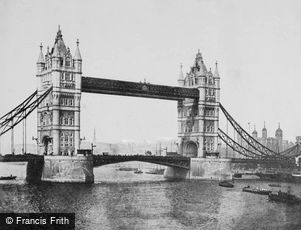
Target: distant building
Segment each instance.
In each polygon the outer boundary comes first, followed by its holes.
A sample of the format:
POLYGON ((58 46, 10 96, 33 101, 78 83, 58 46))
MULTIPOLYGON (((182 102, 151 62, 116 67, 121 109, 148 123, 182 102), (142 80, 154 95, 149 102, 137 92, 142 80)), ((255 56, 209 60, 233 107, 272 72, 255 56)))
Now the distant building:
POLYGON ((280 127, 280 123, 275 133, 275 137, 268 137, 267 134, 267 130, 264 123, 264 126, 262 130, 262 137, 258 137, 258 134, 255 127, 254 126, 254 130, 252 133, 252 137, 258 141, 263 145, 272 150, 276 152, 281 152, 290 147, 294 144, 293 143, 288 141, 289 140, 283 140, 283 132, 281 128, 280 127))
POLYGON ((296 144, 301 144, 301 136, 296 136, 296 144))

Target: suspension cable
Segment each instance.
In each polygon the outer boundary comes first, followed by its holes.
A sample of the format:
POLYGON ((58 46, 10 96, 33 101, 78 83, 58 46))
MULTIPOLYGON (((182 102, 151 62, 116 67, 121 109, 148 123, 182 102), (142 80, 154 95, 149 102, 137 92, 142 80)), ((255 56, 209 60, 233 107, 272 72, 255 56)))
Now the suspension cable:
POLYGON ((24 119, 26 119, 29 114, 41 103, 52 90, 52 87, 51 87, 45 91, 42 95, 38 96, 35 100, 33 99, 36 94, 37 96, 37 91, 36 91, 32 94, 24 101, 12 110, 0 118, 0 136, 4 134, 13 128, 18 124, 24 119))
POLYGON ((13 117, 17 114, 21 112, 19 111, 22 111, 22 107, 23 108, 31 101, 33 97, 37 95, 37 91, 36 91, 33 93, 26 99, 20 104, 10 111, 4 115, 0 118, 0 126, 4 125, 4 122, 8 122, 10 121, 9 118, 13 117))
POLYGON ((255 139, 238 124, 234 119, 226 110, 222 105, 221 103, 219 104, 222 111, 233 127, 244 140, 252 147, 263 155, 268 156, 279 155, 279 154, 270 149, 263 145, 255 139))
POLYGON ((230 137, 224 132, 220 129, 218 129, 218 136, 222 139, 225 144, 235 151, 244 156, 251 158, 266 158, 261 155, 252 151, 247 149, 243 146, 238 143, 230 137), (249 154, 251 153, 252 155, 249 154))

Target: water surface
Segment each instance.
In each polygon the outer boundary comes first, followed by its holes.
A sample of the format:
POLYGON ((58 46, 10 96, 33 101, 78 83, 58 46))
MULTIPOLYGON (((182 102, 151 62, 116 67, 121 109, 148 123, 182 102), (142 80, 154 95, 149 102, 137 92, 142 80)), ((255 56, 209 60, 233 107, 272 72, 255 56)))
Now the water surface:
MULTIPOLYGON (((268 181, 242 180, 236 181, 234 189, 219 187, 216 181, 186 180, 182 181, 166 181, 161 175, 141 174, 135 174, 131 171, 117 171, 117 165, 109 165, 101 167, 95 169, 95 184, 90 185, 80 184, 51 184, 31 185, 24 183, 26 164, 6 163, 0 163, 0 175, 6 176, 12 174, 18 176, 17 181, 0 181, 0 212, 74 212, 76 216, 76 229, 183 229, 301 229, 301 205, 289 205, 271 202, 264 196, 241 192, 242 188, 248 184, 268 188, 268 181)), ((284 192, 290 185, 295 194, 301 197, 301 184, 295 184, 281 183, 284 192)), ((120 164, 139 168, 146 171, 155 165, 132 162, 120 164)))

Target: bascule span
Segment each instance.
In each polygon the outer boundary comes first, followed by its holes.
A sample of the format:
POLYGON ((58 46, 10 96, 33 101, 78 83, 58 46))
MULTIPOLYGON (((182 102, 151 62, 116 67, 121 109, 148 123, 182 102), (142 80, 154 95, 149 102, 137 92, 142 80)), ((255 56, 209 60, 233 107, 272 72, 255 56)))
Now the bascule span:
POLYGON ((133 161, 138 161, 162 165, 167 167, 166 171, 164 176, 170 178, 186 178, 189 172, 191 159, 187 157, 179 156, 174 157, 164 156, 129 155, 112 155, 108 156, 96 155, 79 155, 75 156, 38 156, 35 158, 28 158, 26 181, 33 183, 43 181, 53 182, 90 183, 94 183, 94 175, 93 168, 105 165, 133 161))
POLYGON ((196 179, 209 180, 232 179, 234 174, 251 175, 256 175, 264 179, 290 179, 293 172, 297 170, 296 164, 292 161, 285 161, 277 159, 269 159, 265 160, 261 159, 240 159, 234 158, 230 159, 216 158, 191 158, 179 156, 178 157, 158 156, 132 155, 116 155, 112 156, 92 155, 79 155, 75 156, 40 156, 28 158, 26 181, 31 182, 38 182, 42 181, 59 182, 94 183, 94 177, 93 168, 106 165, 132 161, 146 162, 166 166, 164 177, 171 179, 196 179))

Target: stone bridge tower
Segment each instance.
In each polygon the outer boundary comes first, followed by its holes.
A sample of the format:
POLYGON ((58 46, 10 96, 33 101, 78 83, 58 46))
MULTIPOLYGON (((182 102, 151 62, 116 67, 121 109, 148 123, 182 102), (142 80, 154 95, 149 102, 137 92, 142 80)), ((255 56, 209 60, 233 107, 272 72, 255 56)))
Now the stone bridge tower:
POLYGON ((77 182, 90 183, 94 181, 93 166, 93 157, 88 150, 83 154, 79 154, 80 144, 80 109, 81 91, 82 69, 82 60, 79 48, 79 41, 77 44, 74 56, 71 55, 71 51, 64 43, 62 34, 60 27, 55 38, 54 46, 50 49, 48 47, 44 57, 42 50, 42 44, 37 63, 37 84, 38 96, 42 95, 46 90, 52 87, 52 91, 39 105, 37 111, 37 134, 38 154, 43 155, 43 164, 37 164, 31 161, 27 166, 27 181, 37 181, 41 180, 55 182, 77 182))
POLYGON ((184 76, 181 65, 181 69, 178 81, 178 85, 182 87, 193 88, 198 88, 200 93, 198 101, 191 99, 187 99, 178 102, 178 150, 181 155, 192 157, 205 158, 209 156, 218 156, 219 152, 218 134, 217 133, 219 125, 219 112, 220 90, 220 78, 217 66, 217 62, 216 64, 214 73, 212 73, 211 69, 208 71, 204 63, 201 53, 198 51, 195 58, 195 61, 189 72, 184 76))
POLYGON ((45 57, 42 52, 42 44, 37 64, 37 72, 38 96, 40 95, 51 86, 53 87, 52 93, 47 96, 47 97, 38 107, 37 125, 38 129, 38 153, 46 155, 76 155, 79 148, 80 140, 80 109, 81 89, 82 59, 80 53, 78 40, 74 56, 71 55, 70 49, 65 46, 61 31, 59 28, 55 39, 54 46, 50 49, 48 47, 45 57))

